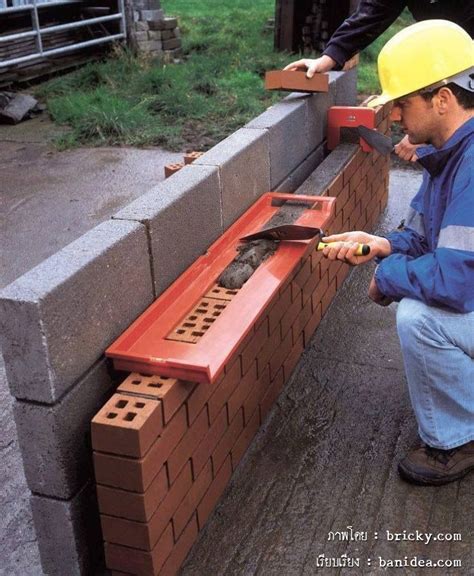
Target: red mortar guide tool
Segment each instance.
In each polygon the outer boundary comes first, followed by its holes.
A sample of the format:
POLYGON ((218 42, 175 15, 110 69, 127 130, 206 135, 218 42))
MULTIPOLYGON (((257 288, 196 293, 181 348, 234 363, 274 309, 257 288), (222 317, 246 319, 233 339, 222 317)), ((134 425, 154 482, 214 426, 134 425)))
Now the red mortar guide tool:
MULTIPOLYGON (((324 237, 324 233, 320 228, 295 224, 290 224, 286 225, 282 225, 266 229, 245 236, 239 239, 244 242, 262 239, 266 239, 284 241, 294 241, 311 239, 317 236, 324 237)), ((363 244, 359 244, 356 255, 368 255, 370 252, 370 246, 363 244)), ((319 242, 317 246, 317 251, 322 251, 325 247, 333 245, 330 243, 319 242)))
MULTIPOLYGON (((264 227, 274 216, 285 201, 304 203, 309 207, 297 219, 296 224, 321 230, 334 215, 336 198, 274 193, 266 193, 250 208, 149 307, 106 351, 106 355, 113 359, 115 369, 171 377, 193 382, 214 383, 223 372, 225 364, 250 331, 280 288, 293 272, 303 256, 313 250, 318 237, 299 242, 282 242, 277 251, 260 265, 252 276, 240 289, 232 291, 217 288, 216 281, 222 272, 235 258, 240 238, 264 227), (207 329, 193 342, 179 340, 183 328, 202 304, 212 310, 212 317, 207 329)), ((203 317, 206 321, 207 308, 203 317)))

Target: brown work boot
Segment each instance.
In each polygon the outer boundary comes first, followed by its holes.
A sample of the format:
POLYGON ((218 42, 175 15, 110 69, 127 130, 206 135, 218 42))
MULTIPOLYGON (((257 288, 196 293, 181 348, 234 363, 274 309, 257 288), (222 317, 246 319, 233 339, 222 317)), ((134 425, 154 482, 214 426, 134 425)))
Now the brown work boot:
POLYGON ((424 444, 412 451, 403 459, 399 462, 398 469, 400 476, 407 481, 417 484, 428 485, 441 485, 461 478, 474 468, 474 440, 453 449, 447 450, 436 449, 424 444))

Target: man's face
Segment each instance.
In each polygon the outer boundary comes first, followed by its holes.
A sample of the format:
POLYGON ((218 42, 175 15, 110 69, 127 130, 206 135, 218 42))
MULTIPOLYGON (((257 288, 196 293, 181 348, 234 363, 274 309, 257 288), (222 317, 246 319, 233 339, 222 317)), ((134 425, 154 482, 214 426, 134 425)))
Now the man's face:
POLYGON ((432 100, 426 100, 419 95, 404 97, 394 101, 391 117, 392 121, 399 122, 411 144, 419 144, 426 143, 431 144, 436 137, 439 118, 437 116, 432 100))

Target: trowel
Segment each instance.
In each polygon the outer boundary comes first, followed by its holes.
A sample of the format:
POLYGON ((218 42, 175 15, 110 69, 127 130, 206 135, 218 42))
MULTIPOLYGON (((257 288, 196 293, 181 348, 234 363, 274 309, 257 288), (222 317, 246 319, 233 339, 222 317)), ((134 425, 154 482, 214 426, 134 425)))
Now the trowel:
MULTIPOLYGON (((283 241, 292 241, 312 239, 317 236, 324 237, 324 233, 320 228, 295 224, 287 224, 269 228, 241 237, 240 240, 246 242, 261 239, 265 239, 283 241)), ((363 244, 359 244, 356 255, 368 255, 370 252, 370 246, 363 244)), ((331 246, 331 243, 318 242, 317 250, 322 250, 327 246, 331 246)))
POLYGON ((374 129, 369 128, 363 125, 358 125, 355 129, 360 137, 364 139, 369 145, 382 155, 387 156, 394 150, 394 146, 391 138, 381 133, 374 129))

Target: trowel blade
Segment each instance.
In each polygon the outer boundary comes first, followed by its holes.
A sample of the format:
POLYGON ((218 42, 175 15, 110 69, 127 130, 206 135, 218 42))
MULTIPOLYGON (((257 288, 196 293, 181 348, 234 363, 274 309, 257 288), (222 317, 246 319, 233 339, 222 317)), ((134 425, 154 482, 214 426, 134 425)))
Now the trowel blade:
POLYGON ((258 232, 250 234, 239 239, 242 241, 250 241, 260 239, 283 240, 304 240, 312 238, 318 235, 322 235, 322 231, 319 227, 306 226, 294 224, 287 224, 274 227, 258 231, 258 232))
POLYGON ((364 139, 368 144, 378 152, 384 156, 389 155, 393 151, 394 147, 391 138, 382 134, 376 130, 367 127, 363 125, 359 125, 356 129, 360 137, 364 139))

